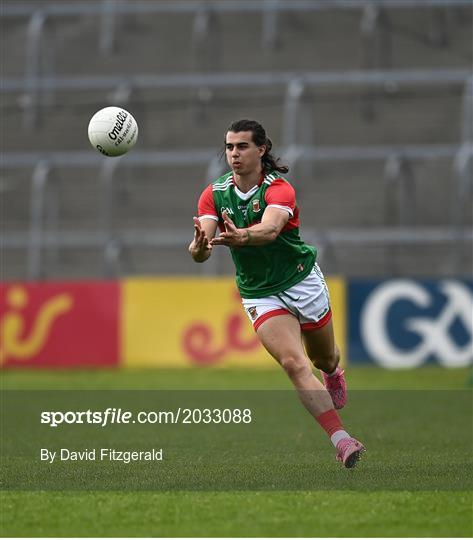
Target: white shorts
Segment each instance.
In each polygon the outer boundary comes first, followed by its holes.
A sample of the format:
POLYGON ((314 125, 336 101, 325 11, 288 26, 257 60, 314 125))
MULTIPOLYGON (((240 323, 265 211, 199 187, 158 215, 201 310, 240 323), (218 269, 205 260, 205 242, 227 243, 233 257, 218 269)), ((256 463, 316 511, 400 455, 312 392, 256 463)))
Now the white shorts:
POLYGON ((298 319, 302 330, 310 330, 322 327, 331 320, 331 313, 329 292, 323 275, 316 262, 311 272, 304 280, 283 292, 263 298, 251 299, 242 299, 243 306, 255 330, 265 321, 270 318, 279 315, 292 314, 298 319))

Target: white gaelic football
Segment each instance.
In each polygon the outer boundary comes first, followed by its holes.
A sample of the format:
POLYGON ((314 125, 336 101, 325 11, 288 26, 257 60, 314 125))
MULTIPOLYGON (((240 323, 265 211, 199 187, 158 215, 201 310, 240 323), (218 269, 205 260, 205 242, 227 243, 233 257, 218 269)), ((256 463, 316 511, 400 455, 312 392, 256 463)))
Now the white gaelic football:
POLYGON ((113 157, 122 155, 129 151, 136 143, 138 135, 138 126, 133 116, 123 108, 111 106, 102 109, 95 113, 89 122, 88 131, 88 135, 91 145, 104 155, 113 157))

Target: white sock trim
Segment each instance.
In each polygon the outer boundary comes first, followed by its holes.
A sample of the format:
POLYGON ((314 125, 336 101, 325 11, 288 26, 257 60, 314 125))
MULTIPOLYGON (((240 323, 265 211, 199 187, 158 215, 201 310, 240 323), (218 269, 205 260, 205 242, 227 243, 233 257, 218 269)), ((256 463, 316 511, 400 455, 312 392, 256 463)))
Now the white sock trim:
POLYGON ((327 373, 328 377, 332 377, 338 373, 339 368, 338 364, 337 366, 333 372, 329 373, 327 373))
POLYGON ((350 436, 346 431, 342 430, 338 430, 330 437, 331 439, 332 444, 336 447, 337 445, 340 441, 341 440, 345 438, 349 438, 350 436))

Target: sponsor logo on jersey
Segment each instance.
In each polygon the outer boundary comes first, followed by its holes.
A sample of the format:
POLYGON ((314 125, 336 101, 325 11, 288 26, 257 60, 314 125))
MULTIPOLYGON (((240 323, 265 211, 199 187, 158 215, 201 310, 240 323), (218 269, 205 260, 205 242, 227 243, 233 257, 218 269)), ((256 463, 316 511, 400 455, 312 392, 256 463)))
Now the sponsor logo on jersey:
POLYGON ((254 213, 258 213, 261 210, 260 203, 259 199, 254 199, 252 202, 252 209, 254 213))
POLYGON ((242 213, 245 220, 247 219, 248 207, 246 204, 244 205, 238 205, 238 208, 242 213))

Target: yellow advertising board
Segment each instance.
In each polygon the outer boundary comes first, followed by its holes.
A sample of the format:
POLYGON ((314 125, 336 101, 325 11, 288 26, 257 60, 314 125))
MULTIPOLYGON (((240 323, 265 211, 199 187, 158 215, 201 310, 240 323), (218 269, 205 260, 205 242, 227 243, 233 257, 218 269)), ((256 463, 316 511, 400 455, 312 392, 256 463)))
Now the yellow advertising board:
MULTIPOLYGON (((233 278, 145 278, 127 279, 122 281, 121 339, 122 365, 132 367, 187 367, 194 366, 233 367, 274 367, 276 363, 260 344, 254 331, 244 311, 233 278)), ((331 295, 337 341, 344 357, 345 343, 345 285, 343 279, 327 279, 331 295)))

